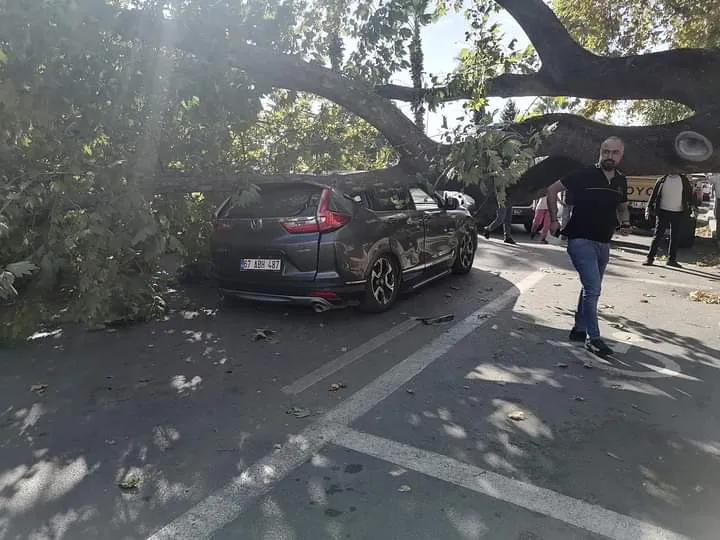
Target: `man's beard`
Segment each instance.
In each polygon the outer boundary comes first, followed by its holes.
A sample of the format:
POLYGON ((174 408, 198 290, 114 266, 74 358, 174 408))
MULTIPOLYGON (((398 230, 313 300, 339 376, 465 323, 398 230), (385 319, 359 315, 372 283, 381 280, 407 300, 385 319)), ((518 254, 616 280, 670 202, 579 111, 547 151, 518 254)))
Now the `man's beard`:
POLYGON ((603 170, 610 171, 614 169, 615 169, 615 162, 612 160, 602 160, 600 164, 603 170))

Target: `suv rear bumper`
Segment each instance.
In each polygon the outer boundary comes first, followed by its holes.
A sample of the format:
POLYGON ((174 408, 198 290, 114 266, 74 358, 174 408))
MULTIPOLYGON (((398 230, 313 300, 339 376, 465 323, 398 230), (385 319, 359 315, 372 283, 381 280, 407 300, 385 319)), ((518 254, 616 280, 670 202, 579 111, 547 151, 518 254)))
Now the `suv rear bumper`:
POLYGON ((365 283, 342 284, 342 283, 303 282, 290 285, 286 284, 253 284, 229 281, 218 279, 218 286, 221 294, 235 298, 256 302, 280 304, 288 304, 311 307, 317 312, 321 312, 359 304, 359 300, 365 288, 365 283))

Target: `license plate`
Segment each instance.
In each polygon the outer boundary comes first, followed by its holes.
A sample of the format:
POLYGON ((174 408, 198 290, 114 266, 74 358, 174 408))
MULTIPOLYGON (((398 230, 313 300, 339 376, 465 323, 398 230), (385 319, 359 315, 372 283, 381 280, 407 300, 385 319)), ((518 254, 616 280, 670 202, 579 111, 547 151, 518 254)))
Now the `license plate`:
POLYGON ((644 208, 647 206, 647 202, 641 201, 630 201, 629 206, 633 208, 644 208))
POLYGON ((523 210, 521 209, 513 209, 513 215, 519 215, 523 214, 523 210))
POLYGON ((240 270, 263 271, 279 271, 281 268, 281 259, 240 259, 240 270))

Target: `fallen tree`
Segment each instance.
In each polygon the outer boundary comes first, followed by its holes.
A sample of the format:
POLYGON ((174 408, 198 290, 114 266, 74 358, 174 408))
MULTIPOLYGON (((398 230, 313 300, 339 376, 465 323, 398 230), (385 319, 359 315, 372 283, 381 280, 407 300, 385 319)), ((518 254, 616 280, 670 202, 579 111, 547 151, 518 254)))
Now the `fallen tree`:
MULTIPOLYGON (((599 144, 609 135, 618 135, 626 141, 625 172, 629 174, 661 174, 668 171, 701 172, 720 169, 720 99, 714 89, 720 84, 720 49, 680 49, 623 57, 602 57, 589 52, 574 41, 546 3, 541 0, 495 0, 508 11, 526 32, 543 64, 538 71, 526 74, 504 73, 486 81, 484 89, 487 96, 511 97, 522 96, 569 96, 594 99, 664 99, 679 102, 693 109, 696 113, 684 121, 656 126, 611 126, 568 114, 554 114, 535 117, 509 127, 512 132, 527 133, 551 124, 556 126, 554 132, 543 140, 538 150, 539 155, 570 158, 587 163, 595 161, 599 144)), ((437 143, 425 135, 393 104, 393 100, 411 102, 420 98, 436 103, 470 98, 473 92, 459 85, 420 89, 387 84, 374 87, 297 56, 242 43, 230 36, 227 40, 202 41, 192 28, 186 28, 191 38, 177 40, 176 46, 206 59, 227 55, 233 66, 244 70, 268 85, 313 93, 339 104, 376 127, 400 156, 399 168, 406 172, 434 176, 441 170, 436 167, 450 152, 449 146, 437 143)), ((177 181, 188 188, 216 189, 203 180, 194 184, 191 178, 185 177, 177 181)), ((163 35, 161 30, 134 25, 143 35, 163 35)), ((166 178, 158 189, 169 189, 173 182, 166 178)), ((531 173, 524 178, 534 186, 538 184, 531 173)), ((232 182, 224 181, 221 189, 231 188, 232 182)))

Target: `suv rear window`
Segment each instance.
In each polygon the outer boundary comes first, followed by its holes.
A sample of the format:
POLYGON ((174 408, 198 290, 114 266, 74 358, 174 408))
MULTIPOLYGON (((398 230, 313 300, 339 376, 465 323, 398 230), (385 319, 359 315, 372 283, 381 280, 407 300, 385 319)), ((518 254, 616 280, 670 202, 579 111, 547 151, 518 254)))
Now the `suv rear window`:
POLYGON ((322 187, 306 184, 281 184, 264 186, 259 189, 258 197, 247 205, 241 206, 229 204, 222 211, 219 217, 234 219, 249 218, 310 217, 316 215, 322 192, 322 187))

